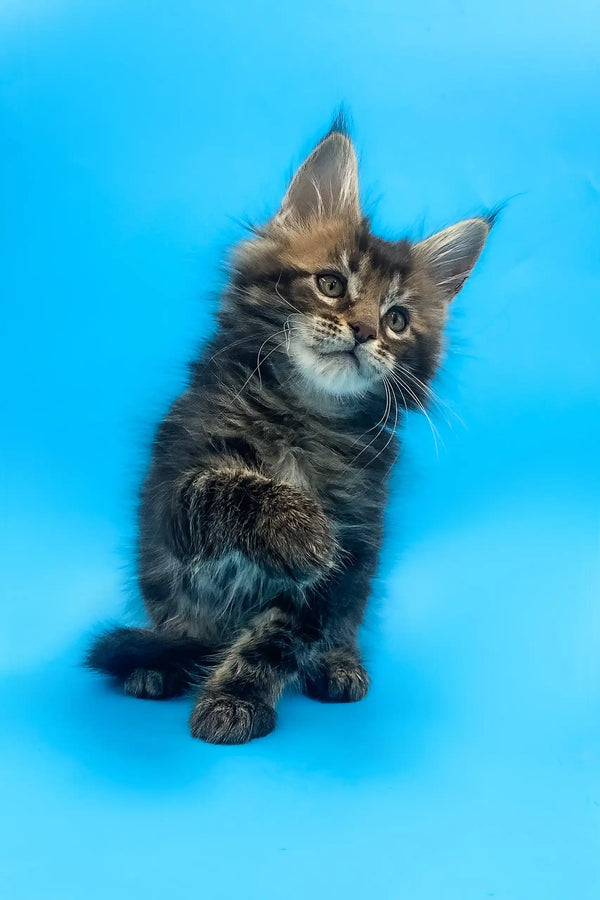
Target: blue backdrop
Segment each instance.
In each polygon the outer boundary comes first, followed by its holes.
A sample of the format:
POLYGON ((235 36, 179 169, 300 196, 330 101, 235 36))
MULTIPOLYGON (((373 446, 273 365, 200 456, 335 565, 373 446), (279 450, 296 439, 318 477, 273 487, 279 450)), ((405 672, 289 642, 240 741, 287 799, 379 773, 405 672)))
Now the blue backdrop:
POLYGON ((360 898, 595 900, 600 896, 600 714, 599 469, 600 9, 594 0, 501 0, 495 4, 466 0, 317 0, 218 3, 93 0, 9 0, 0 7, 2 162, 1 270, 4 497, 2 604, 2 819, 0 882, 6 900, 106 898, 360 898), (397 470, 382 565, 364 638, 374 683, 368 699, 352 707, 324 707, 298 696, 283 699, 276 733, 239 749, 203 745, 187 736, 188 701, 154 705, 122 697, 77 667, 85 636, 97 621, 120 616, 133 590, 129 565, 135 491, 152 424, 183 383, 185 360, 208 329, 226 246, 242 234, 242 218, 263 219, 275 209, 290 174, 343 99, 353 113, 365 197, 380 233, 420 235, 511 198, 477 269, 453 308, 452 351, 437 389, 446 404, 435 415, 438 451, 426 422, 414 416, 407 425, 404 461, 397 470))

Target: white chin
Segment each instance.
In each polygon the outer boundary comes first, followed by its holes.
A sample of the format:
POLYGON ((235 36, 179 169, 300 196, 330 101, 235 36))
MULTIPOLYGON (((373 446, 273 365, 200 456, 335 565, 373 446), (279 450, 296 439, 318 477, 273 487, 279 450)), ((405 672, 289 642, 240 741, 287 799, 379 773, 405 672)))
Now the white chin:
POLYGON ((371 380, 362 374, 360 365, 354 356, 344 353, 321 354, 316 352, 309 347, 296 341, 290 348, 290 353, 296 365, 310 385, 320 391, 337 396, 347 396, 363 394, 368 388, 371 380))

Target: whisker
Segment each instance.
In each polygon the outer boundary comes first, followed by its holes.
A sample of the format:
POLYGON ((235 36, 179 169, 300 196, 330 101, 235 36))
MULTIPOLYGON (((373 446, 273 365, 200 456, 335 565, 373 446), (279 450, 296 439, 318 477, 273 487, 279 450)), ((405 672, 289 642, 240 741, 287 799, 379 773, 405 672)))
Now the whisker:
POLYGON ((218 356, 225 352, 233 347, 245 342, 255 339, 255 335, 248 335, 247 337, 239 339, 230 343, 224 347, 217 351, 208 358, 207 362, 210 362, 218 356))
POLYGON ((388 391, 386 384, 384 382, 384 388, 386 392, 386 404, 383 415, 378 422, 362 433, 354 440, 350 446, 353 447, 364 437, 372 431, 376 429, 383 422, 386 417, 389 402, 388 391))
MULTIPOLYGON (((250 382, 253 377, 260 369, 260 367, 272 354, 285 345, 285 340, 272 349, 265 355, 263 359, 259 361, 257 365, 250 374, 242 386, 232 399, 232 403, 236 401, 243 391, 250 382)), ((282 332, 278 332, 266 340, 268 340, 282 332)), ((262 379, 261 381, 261 387, 262 385, 262 379)))
POLYGON ((376 434, 369 443, 364 446, 355 456, 350 462, 347 467, 348 468, 352 467, 359 458, 379 437, 384 430, 387 424, 391 410, 391 403, 390 390, 385 380, 383 382, 386 393, 386 407, 384 412, 383 423, 376 434))
POLYGON ((436 452, 436 456, 439 460, 439 450, 437 438, 439 437, 442 444, 444 443, 439 432, 433 423, 425 408, 411 388, 401 379, 398 373, 390 372, 388 374, 401 390, 406 390, 426 417, 433 437, 436 452))
MULTIPOLYGON (((464 421, 453 408, 436 393, 430 385, 427 385, 409 370, 400 364, 399 371, 405 376, 409 377, 415 384, 426 392, 432 401, 440 410, 440 414, 443 414, 441 408, 442 407, 447 410, 450 415, 454 416, 463 427, 467 427, 464 421)), ((449 427, 452 428, 452 424, 444 414, 444 420, 449 427)))
POLYGON ((390 388, 391 392, 391 396, 394 402, 395 406, 395 418, 394 423, 387 441, 384 445, 380 450, 370 462, 369 465, 372 465, 384 452, 394 437, 396 430, 398 422, 398 404, 396 399, 395 394, 390 388))
POLYGON ((260 367, 261 363, 260 356, 263 348, 267 342, 279 335, 284 333, 284 328, 270 336, 265 339, 259 348, 257 355, 257 363, 256 367, 254 371, 258 372, 260 387, 262 390, 262 376, 260 371, 260 367))
MULTIPOLYGON (((400 395, 406 414, 408 413, 408 409, 405 397, 400 389, 400 395)), ((391 471, 397 459, 393 459, 385 474, 385 478, 387 478, 391 471)))
POLYGON ((298 314, 306 318, 307 318, 306 314, 300 310, 279 292, 279 285, 281 278, 282 273, 281 272, 275 285, 275 291, 278 297, 298 314))

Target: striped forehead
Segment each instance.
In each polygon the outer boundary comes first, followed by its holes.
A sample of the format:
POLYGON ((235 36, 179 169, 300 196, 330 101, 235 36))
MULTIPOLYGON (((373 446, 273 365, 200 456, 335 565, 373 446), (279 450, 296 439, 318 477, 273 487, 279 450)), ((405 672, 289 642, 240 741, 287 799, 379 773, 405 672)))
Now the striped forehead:
POLYGON ((390 282, 386 293, 382 301, 382 307, 387 308, 392 305, 398 300, 402 293, 403 281, 401 275, 397 271, 393 276, 390 282))
POLYGON ((348 274, 348 289, 350 296, 355 298, 363 295, 367 292, 379 294, 382 307, 388 306, 401 295, 404 278, 400 271, 392 272, 388 271, 382 272, 379 268, 374 266, 369 254, 362 254, 356 265, 350 267, 349 255, 345 250, 340 257, 341 266, 348 274))
POLYGON ((366 288, 368 282, 378 285, 380 290, 384 290, 387 282, 387 291, 392 290, 397 293, 401 284, 405 281, 412 269, 412 256, 409 243, 405 240, 394 242, 386 241, 371 234, 364 225, 356 232, 354 245, 351 250, 345 249, 342 254, 342 261, 349 278, 350 289, 366 288))

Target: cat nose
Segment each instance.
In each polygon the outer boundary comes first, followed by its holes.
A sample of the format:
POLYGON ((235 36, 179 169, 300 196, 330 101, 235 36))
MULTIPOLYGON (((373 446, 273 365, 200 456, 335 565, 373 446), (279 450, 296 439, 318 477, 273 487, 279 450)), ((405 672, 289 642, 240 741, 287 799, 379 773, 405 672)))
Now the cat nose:
POLYGON ((365 343, 367 340, 376 338, 376 329, 371 325, 364 322, 358 322, 352 323, 350 325, 354 333, 355 339, 358 343, 365 343))

